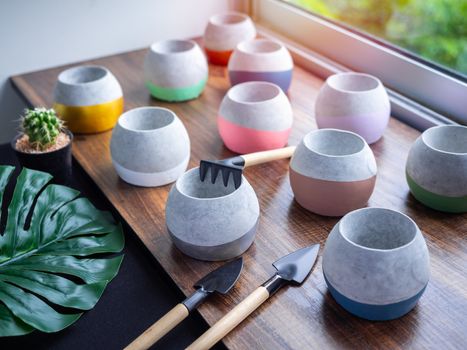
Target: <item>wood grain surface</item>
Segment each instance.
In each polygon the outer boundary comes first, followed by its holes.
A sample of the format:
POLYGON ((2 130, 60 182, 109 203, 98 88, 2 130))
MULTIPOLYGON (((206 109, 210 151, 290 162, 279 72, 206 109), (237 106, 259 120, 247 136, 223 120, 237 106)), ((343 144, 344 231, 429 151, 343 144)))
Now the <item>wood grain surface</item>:
MULTIPOLYGON (((320 256, 314 271, 301 287, 287 287, 278 292, 224 339, 225 346, 232 349, 322 349, 337 348, 362 349, 371 348, 394 349, 467 349, 467 215, 451 215, 433 211, 416 202, 410 194, 405 180, 404 169, 409 148, 420 132, 392 118, 383 138, 371 147, 376 156, 379 169, 375 191, 369 202, 370 206, 385 207, 402 211, 414 219, 424 233, 431 256, 431 279, 426 291, 415 309, 401 319, 387 322, 369 322, 350 315, 333 300, 323 279, 320 256)), ((283 160, 272 163, 254 166, 245 170, 245 175, 254 188, 260 201, 261 219, 255 242, 244 255, 244 270, 238 283, 228 295, 214 297, 200 307, 198 312, 212 325, 269 277, 273 272, 272 261, 294 250, 315 243, 324 244, 328 233, 339 218, 326 218, 305 211, 294 201, 288 178, 288 160, 283 160)), ((109 151, 110 132, 93 135, 76 135, 73 147, 74 156, 149 249, 160 264, 186 295, 192 292, 192 284, 220 264, 198 261, 183 255, 172 243, 165 228, 164 209, 170 185, 159 188, 139 188, 120 181, 112 166, 109 151)), ((126 109, 149 105, 170 108, 181 118, 191 137, 192 149, 190 167, 197 166, 201 158, 223 158, 233 155, 223 145, 216 128, 216 114, 220 103, 229 86, 226 68, 211 65, 208 84, 201 98, 184 103, 164 103, 151 98, 143 83, 142 68, 145 51, 141 50, 85 62, 107 66, 116 76, 123 87, 126 109)), ((314 117, 314 102, 322 80, 298 67, 295 71, 289 96, 294 110, 293 130, 289 140, 291 145, 296 144, 309 131, 316 128, 314 117)), ((51 106, 53 85, 59 73, 68 66, 12 77, 13 84, 31 105, 51 106)))

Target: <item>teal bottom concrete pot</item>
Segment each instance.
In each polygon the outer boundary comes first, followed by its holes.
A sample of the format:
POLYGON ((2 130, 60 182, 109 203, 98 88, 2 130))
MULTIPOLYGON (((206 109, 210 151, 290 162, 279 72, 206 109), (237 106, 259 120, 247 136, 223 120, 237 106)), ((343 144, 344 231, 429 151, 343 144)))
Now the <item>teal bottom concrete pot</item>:
POLYGON ((427 206, 440 211, 455 213, 467 212, 467 127, 458 125, 445 125, 428 129, 414 142, 409 153, 406 165, 406 177, 412 195, 419 201, 427 206))
POLYGON ((378 208, 363 208, 349 213, 340 220, 335 226, 328 237, 323 254, 323 269, 324 277, 331 295, 344 309, 357 316, 371 320, 389 320, 401 317, 410 311, 415 305, 426 289, 429 279, 430 272, 428 251, 424 238, 414 221, 402 213, 388 209, 378 208))

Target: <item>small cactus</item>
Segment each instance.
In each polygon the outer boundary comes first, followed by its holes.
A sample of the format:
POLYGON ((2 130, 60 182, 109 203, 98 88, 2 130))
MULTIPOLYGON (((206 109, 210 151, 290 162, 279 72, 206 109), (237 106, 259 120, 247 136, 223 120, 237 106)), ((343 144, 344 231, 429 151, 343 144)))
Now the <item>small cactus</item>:
POLYGON ((30 145, 36 149, 40 150, 44 150, 56 143, 57 138, 60 133, 63 126, 63 122, 57 115, 53 109, 39 108, 35 108, 33 109, 26 109, 25 114, 22 119, 22 128, 25 134, 28 135, 30 145))

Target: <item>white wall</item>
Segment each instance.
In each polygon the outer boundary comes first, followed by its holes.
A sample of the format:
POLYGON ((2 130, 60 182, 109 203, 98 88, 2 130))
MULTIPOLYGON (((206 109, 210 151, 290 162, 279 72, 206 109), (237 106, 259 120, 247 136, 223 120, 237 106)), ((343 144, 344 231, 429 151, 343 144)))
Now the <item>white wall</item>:
POLYGON ((169 38, 184 38, 202 35, 207 20, 210 15, 240 6, 241 1, 229 0, 0 0, 0 143, 8 142, 16 132, 17 120, 25 106, 13 90, 8 80, 9 76, 117 53, 145 47, 157 40, 169 38))

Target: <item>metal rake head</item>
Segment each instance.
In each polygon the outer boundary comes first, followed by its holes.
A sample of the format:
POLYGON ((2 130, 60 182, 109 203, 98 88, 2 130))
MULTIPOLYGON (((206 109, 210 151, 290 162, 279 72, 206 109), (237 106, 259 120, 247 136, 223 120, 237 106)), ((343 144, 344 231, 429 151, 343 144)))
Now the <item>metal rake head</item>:
POLYGON ((206 177, 209 169, 210 171, 211 183, 215 184, 219 172, 221 172, 224 186, 227 187, 230 175, 231 173, 233 179, 234 185, 236 189, 241 185, 242 177, 242 173, 244 166, 244 159, 238 156, 236 157, 229 158, 222 160, 201 160, 200 163, 199 172, 201 181, 204 181, 206 177))

